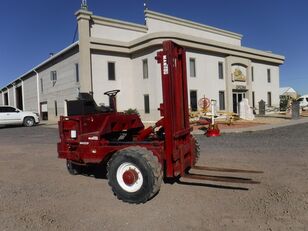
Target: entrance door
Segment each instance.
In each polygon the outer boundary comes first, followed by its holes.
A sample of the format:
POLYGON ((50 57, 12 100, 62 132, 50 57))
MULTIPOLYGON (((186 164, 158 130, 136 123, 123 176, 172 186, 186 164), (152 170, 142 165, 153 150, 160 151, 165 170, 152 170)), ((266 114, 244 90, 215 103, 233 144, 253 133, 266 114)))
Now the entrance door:
POLYGON ((41 119, 44 120, 48 120, 48 113, 47 102, 42 102, 40 103, 41 105, 41 119))
POLYGON ((16 107, 21 110, 23 110, 23 105, 22 90, 22 86, 20 86, 15 89, 16 93, 15 96, 16 94, 16 107))
POLYGON ((233 92, 233 112, 238 114, 239 112, 239 104, 245 96, 246 95, 245 92, 233 92))

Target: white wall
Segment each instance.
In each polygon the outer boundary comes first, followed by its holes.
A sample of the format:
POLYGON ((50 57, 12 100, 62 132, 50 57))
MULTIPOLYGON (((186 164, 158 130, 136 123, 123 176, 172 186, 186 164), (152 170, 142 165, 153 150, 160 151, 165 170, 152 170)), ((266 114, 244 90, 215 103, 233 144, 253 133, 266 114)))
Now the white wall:
POLYGON ((130 108, 134 109, 136 108, 144 121, 148 121, 157 120, 160 116, 159 112, 157 109, 162 101, 162 91, 161 82, 160 67, 156 62, 155 57, 157 51, 149 51, 141 54, 134 55, 133 57, 115 56, 109 53, 99 54, 92 54, 92 64, 93 84, 94 98, 98 104, 102 104, 109 105, 108 97, 103 94, 106 91, 116 89, 120 89, 121 91, 117 96, 117 103, 118 111, 123 111, 130 108), (115 62, 116 74, 116 81, 108 80, 107 62, 115 62), (149 94, 150 104, 150 114, 144 114, 144 95, 149 94), (148 67, 149 79, 143 79, 143 69, 142 60, 144 59, 148 59, 148 67))
POLYGON ((23 88, 24 94, 24 104, 23 106, 24 110, 29 111, 38 112, 38 104, 37 85, 36 76, 33 72, 33 74, 31 77, 24 80, 24 85, 23 83, 24 90, 23 88))
POLYGON ((1 91, 0 96, 0 105, 3 105, 4 104, 3 99, 3 93, 1 91))
POLYGON ((117 96, 117 107, 120 112, 129 108, 134 108, 135 106, 132 101, 133 94, 132 94, 134 83, 132 77, 132 66, 130 57, 126 56, 116 56, 113 54, 107 53, 101 54, 95 54, 95 53, 91 55, 92 63, 92 75, 94 98, 97 104, 103 104, 109 107, 109 100, 108 96, 104 95, 104 92, 116 89, 120 89, 121 91, 117 96), (115 62, 115 80, 108 80, 108 62, 115 62))
MULTIPOLYGON (((218 62, 222 62, 225 71, 225 58, 206 54, 195 53, 191 52, 187 52, 186 57, 187 55, 187 70, 188 90, 197 90, 197 98, 198 100, 204 97, 217 100, 217 105, 219 105, 219 91, 225 91, 226 92, 225 80, 226 76, 224 70, 224 79, 219 79, 218 66, 218 62), (190 77, 190 71, 189 62, 190 58, 194 58, 196 63, 196 77, 190 77)), ((227 93, 225 92, 225 97, 227 93)))
POLYGON ((133 76, 135 84, 135 91, 134 100, 142 118, 145 121, 157 121, 160 117, 160 112, 157 110, 162 102, 162 88, 161 73, 160 66, 155 59, 158 50, 149 51, 133 56, 133 76), (144 107, 144 97, 145 93, 149 95, 150 107, 150 114, 145 114, 144 107), (144 58, 148 60, 148 79, 143 79, 143 62, 144 58))
POLYGON ((255 93, 255 102, 257 107, 258 107, 258 103, 261 99, 265 101, 267 105, 267 92, 271 92, 272 96, 272 106, 279 107, 279 67, 277 66, 263 64, 257 63, 251 63, 254 68, 254 80, 252 83, 252 89, 255 93), (267 69, 271 69, 271 81, 272 82, 268 83, 267 78, 267 69))
POLYGON ((64 114, 64 100, 71 100, 76 99, 78 95, 78 91, 79 83, 76 82, 75 64, 79 62, 79 53, 77 53, 59 62, 58 62, 44 70, 39 73, 39 77, 43 79, 43 92, 41 92, 41 87, 39 83, 40 95, 40 102, 44 102, 47 101, 48 113, 48 120, 54 121, 58 120, 59 116, 64 114), (50 71, 57 71, 57 80, 54 86, 50 78, 50 71), (57 101, 57 112, 58 116, 56 116, 55 111, 55 101, 57 101))
MULTIPOLYGON (((128 57, 115 56, 109 53, 92 54, 92 65, 94 98, 98 104, 104 103, 105 105, 109 105, 108 97, 102 94, 103 92, 114 89, 122 89, 117 98, 118 110, 123 111, 129 108, 136 108, 140 114, 143 121, 157 121, 160 117, 160 112, 157 110, 162 102, 162 87, 160 66, 155 59, 158 50, 149 50, 132 56, 132 59, 128 57), (116 81, 108 80, 107 61, 115 62, 116 66, 116 81), (144 95, 149 94, 150 104, 150 114, 144 114, 144 95), (148 79, 143 79, 143 67, 142 62, 143 58, 148 60, 148 71, 149 75, 148 79)), ((225 60, 223 57, 213 56, 206 54, 200 54, 187 52, 187 69, 188 91, 188 97, 190 90, 197 90, 197 96, 199 100, 204 95, 209 98, 219 100, 219 91, 225 91, 225 79, 219 79, 218 74, 218 63, 225 60), (189 57, 195 58, 196 62, 196 68, 197 76, 193 78, 189 76, 189 57)))

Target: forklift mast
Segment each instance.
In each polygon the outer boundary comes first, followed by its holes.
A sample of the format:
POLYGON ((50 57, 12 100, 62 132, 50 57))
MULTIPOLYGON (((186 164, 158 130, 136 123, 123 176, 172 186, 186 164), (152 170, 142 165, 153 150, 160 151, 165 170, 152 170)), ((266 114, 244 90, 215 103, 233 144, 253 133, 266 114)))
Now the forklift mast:
POLYGON ((184 48, 171 41, 163 41, 163 50, 158 52, 156 58, 161 67, 163 101, 159 108, 162 118, 163 116, 162 122, 165 132, 165 146, 166 168, 166 176, 171 177, 180 175, 184 175, 184 170, 194 165, 195 159, 194 151, 191 144, 191 139, 189 120, 188 98, 187 85, 186 57, 184 48))

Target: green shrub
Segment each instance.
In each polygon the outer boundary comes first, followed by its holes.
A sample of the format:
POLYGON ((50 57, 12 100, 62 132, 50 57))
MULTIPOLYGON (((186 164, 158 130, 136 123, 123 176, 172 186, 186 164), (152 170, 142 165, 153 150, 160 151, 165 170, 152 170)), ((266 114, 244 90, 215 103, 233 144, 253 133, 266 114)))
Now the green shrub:
POLYGON ((139 115, 139 113, 137 109, 134 109, 130 108, 126 110, 125 109, 124 113, 129 114, 135 114, 139 115))

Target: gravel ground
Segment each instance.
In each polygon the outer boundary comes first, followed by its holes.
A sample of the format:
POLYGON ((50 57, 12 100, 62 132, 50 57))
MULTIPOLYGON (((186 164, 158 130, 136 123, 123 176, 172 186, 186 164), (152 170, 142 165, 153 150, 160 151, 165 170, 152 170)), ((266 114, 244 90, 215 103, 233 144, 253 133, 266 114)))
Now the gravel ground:
MULTIPOLYGON (((158 195, 145 204, 137 205, 130 205, 117 200, 113 195, 106 180, 87 176, 72 176, 67 173, 64 160, 57 159, 56 144, 58 138, 57 129, 40 126, 32 128, 0 128, 0 230, 137 230, 235 230, 308 230, 308 123, 271 130, 250 133, 232 134, 227 134, 217 138, 207 138, 201 135, 197 137, 201 147, 201 156, 198 164, 203 165, 249 169, 263 170, 265 174, 236 174, 224 173, 219 175, 251 177, 262 182, 254 185, 207 182, 189 184, 186 179, 182 184, 163 184, 158 195)), ((218 173, 208 172, 206 174, 218 175, 218 173)))

